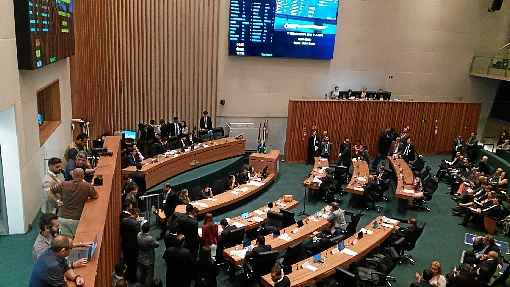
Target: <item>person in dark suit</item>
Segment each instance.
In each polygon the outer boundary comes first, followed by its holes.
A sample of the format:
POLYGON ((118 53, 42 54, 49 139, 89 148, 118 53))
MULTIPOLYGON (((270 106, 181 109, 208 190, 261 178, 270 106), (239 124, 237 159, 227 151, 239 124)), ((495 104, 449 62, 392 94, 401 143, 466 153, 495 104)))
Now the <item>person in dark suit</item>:
POLYGON ((314 158, 320 156, 320 146, 321 140, 317 133, 316 129, 313 129, 311 135, 308 140, 308 152, 307 163, 313 165, 314 163, 314 158))
POLYGON ((321 149, 320 156, 323 158, 329 159, 329 157, 331 150, 331 144, 329 141, 329 137, 326 135, 323 139, 321 143, 321 149))
POLYGON ((137 220, 137 216, 135 210, 124 210, 121 215, 120 231, 121 237, 123 257, 127 266, 126 279, 130 282, 137 282, 137 271, 138 247, 138 242, 137 236, 140 231, 140 226, 137 220))
POLYGON ((384 192, 388 189, 390 180, 390 176, 389 172, 385 169, 384 165, 380 165, 377 172, 375 176, 375 181, 377 185, 377 189, 380 194, 384 194, 384 192))
POLYGON ((179 121, 178 117, 174 117, 173 120, 173 122, 169 124, 169 129, 171 138, 172 137, 180 137, 182 133, 182 126, 180 122, 179 121))
POLYGON ((195 220, 194 207, 189 203, 186 207, 186 214, 178 216, 177 221, 177 229, 178 233, 183 234, 185 238, 185 247, 189 249, 193 256, 193 259, 197 257, 200 239, 198 232, 198 223, 196 219, 195 220))
POLYGON ((477 274, 478 272, 478 277, 481 282, 487 284, 491 281, 490 280, 496 271, 497 270, 498 262, 498 253, 495 251, 490 251, 487 255, 481 262, 477 264, 478 269, 477 274))
POLYGON ((462 136, 458 135, 454 140, 452 146, 452 160, 454 159, 457 153, 458 152, 462 153, 462 151, 464 144, 464 140, 462 136))
POLYGON ((142 162, 144 158, 143 157, 139 151, 136 145, 134 145, 130 148, 128 148, 129 153, 127 156, 126 161, 128 166, 136 166, 137 164, 142 162))
POLYGON ((345 138, 343 143, 341 144, 339 148, 340 152, 338 156, 339 159, 338 164, 342 166, 350 167, 350 166, 352 162, 352 145, 349 138, 345 138))
POLYGON ((160 137, 166 139, 168 139, 169 135, 170 135, 170 131, 169 126, 164 119, 160 119, 159 121, 160 137))
POLYGON ((476 271, 471 265, 467 264, 462 264, 458 270, 454 270, 451 275, 448 279, 448 283, 449 287, 479 287, 480 283, 477 277, 476 271))
POLYGON ((233 225, 229 225, 227 219, 223 218, 220 222, 221 228, 222 226, 222 231, 219 236, 216 254, 216 258, 217 262, 220 262, 224 260, 223 255, 223 250, 224 250, 226 234, 227 234, 236 229, 237 228, 233 225))
POLYGON ((204 131, 208 131, 213 129, 211 117, 209 116, 207 111, 203 111, 202 116, 200 119, 200 129, 204 131))
POLYGON ((217 282, 216 278, 218 274, 218 268, 216 264, 211 257, 211 250, 209 246, 205 246, 201 248, 199 255, 199 259, 197 263, 197 277, 195 286, 200 287, 217 287, 217 282))
POLYGON ((466 147, 466 152, 468 157, 471 162, 475 162, 476 156, 477 158, 478 146, 478 140, 475 132, 471 132, 471 134, 465 145, 466 147))
POLYGON ((189 287, 194 277, 195 279, 196 268, 195 261, 191 251, 183 246, 186 239, 184 235, 180 234, 171 237, 168 242, 169 245, 163 254, 163 258, 165 261, 167 266, 166 275, 166 287, 189 287))
POLYGON ((488 176, 492 174, 492 170, 488 163, 488 157, 486 156, 482 156, 479 163, 478 164, 478 170, 484 174, 484 175, 488 176))
POLYGON ((402 157, 407 163, 411 162, 415 160, 416 156, 415 148, 411 141, 411 139, 412 138, 408 137, 404 146, 402 153, 402 157))
POLYGON ((389 155, 397 155, 402 153, 403 146, 402 145, 400 137, 398 137, 393 141, 392 142, 389 151, 389 155))
POLYGON ((271 246, 265 244, 265 237, 262 235, 258 235, 256 240, 256 244, 257 244, 251 251, 247 252, 246 257, 248 259, 252 258, 258 254, 262 252, 267 252, 272 250, 271 246))
POLYGON ((375 210, 375 203, 378 197, 378 187, 374 176, 370 175, 368 178, 367 184, 364 188, 364 193, 365 201, 368 205, 369 203, 368 209, 375 210))

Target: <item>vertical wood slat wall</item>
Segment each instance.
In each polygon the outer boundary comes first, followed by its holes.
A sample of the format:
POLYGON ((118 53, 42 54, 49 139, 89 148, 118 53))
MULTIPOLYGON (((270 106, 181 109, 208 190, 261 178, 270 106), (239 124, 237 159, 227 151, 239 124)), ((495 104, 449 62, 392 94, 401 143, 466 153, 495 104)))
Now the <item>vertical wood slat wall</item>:
POLYGON ((359 142, 368 145, 369 152, 374 156, 377 152, 377 144, 379 136, 384 129, 392 127, 399 131, 408 124, 411 129, 412 140, 418 152, 424 154, 449 152, 455 136, 459 135, 468 136, 471 131, 476 131, 481 107, 479 103, 418 102, 386 102, 324 101, 290 100, 288 108, 288 122, 286 142, 286 160, 292 162, 302 162, 306 160, 307 154, 308 137, 313 126, 317 126, 320 132, 327 130, 330 140, 333 144, 331 155, 331 159, 335 159, 339 151, 339 146, 345 137, 349 137, 353 143, 359 142), (437 121, 437 135, 436 131, 436 119, 437 121))
POLYGON ((190 128, 197 126, 202 110, 208 110, 214 116, 216 107, 218 52, 219 12, 220 0, 97 0, 95 1, 77 1, 75 5, 75 23, 76 53, 71 59, 71 77, 73 117, 91 120, 91 134, 96 137, 103 133, 128 128, 135 129, 140 121, 147 122, 151 119, 171 119, 174 115, 186 121, 190 128))

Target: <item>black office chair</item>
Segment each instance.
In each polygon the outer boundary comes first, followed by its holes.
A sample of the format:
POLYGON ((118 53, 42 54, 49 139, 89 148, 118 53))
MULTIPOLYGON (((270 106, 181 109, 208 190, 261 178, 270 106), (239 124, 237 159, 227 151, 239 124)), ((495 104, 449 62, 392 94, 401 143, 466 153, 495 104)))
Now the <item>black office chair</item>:
POLYGON ((273 266, 280 255, 278 251, 269 251, 265 252, 256 253, 252 258, 245 260, 244 268, 245 272, 245 278, 250 281, 253 280, 258 280, 259 277, 270 273, 273 266))
POLYGON ((415 264, 415 261, 411 254, 407 253, 414 249, 417 241, 423 232, 426 225, 426 223, 417 226, 417 230, 414 232, 408 232, 407 235, 400 238, 393 242, 391 250, 392 250, 393 256, 398 258, 397 261, 400 265, 405 262, 408 262, 413 265, 415 264))
POLYGON ((202 189, 200 185, 196 185, 192 187, 189 193, 189 196, 191 201, 195 201, 203 199, 204 197, 202 193, 202 189))
POLYGON ((222 193, 225 192, 227 183, 225 178, 220 178, 215 180, 212 186, 212 189, 213 195, 217 195, 222 193))
POLYGON ((216 252, 216 256, 215 258, 218 266, 226 266, 227 271, 232 274, 235 273, 235 267, 228 265, 226 261, 223 256, 223 251, 226 249, 237 245, 243 243, 245 235, 245 228, 241 227, 222 233, 218 242, 216 252))
POLYGON ((361 218, 364 214, 365 213, 357 213, 359 214, 355 214, 351 215, 351 220, 348 224, 345 230, 345 231, 342 232, 343 238, 347 238, 353 235, 357 232, 357 226, 361 218))
POLYGON ((358 281, 356 274, 352 273, 345 269, 341 268, 336 268, 334 277, 336 282, 336 286, 345 287, 357 287, 359 286, 358 281))
POLYGON ((290 274, 292 271, 292 265, 308 257, 309 257, 305 250, 304 245, 303 247, 303 242, 301 242, 297 244, 292 246, 289 246, 285 252, 282 263, 283 269, 285 274, 290 274))
POLYGON ((295 216, 294 212, 289 211, 285 210, 280 210, 281 216, 282 214, 283 223, 283 227, 287 227, 295 223, 296 223, 294 216, 295 216))

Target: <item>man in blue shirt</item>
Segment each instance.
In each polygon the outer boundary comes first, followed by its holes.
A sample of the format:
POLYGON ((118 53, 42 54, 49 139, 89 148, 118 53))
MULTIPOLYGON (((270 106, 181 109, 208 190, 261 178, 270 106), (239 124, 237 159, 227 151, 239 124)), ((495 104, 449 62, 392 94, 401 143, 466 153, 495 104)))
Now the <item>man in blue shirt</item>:
POLYGON ((39 257, 35 263, 30 278, 29 287, 67 287, 65 279, 74 282, 79 286, 84 286, 84 278, 76 274, 73 269, 69 268, 66 258, 68 257, 72 248, 72 241, 70 238, 63 236, 56 236, 51 243, 51 248, 46 251, 41 255, 39 257))

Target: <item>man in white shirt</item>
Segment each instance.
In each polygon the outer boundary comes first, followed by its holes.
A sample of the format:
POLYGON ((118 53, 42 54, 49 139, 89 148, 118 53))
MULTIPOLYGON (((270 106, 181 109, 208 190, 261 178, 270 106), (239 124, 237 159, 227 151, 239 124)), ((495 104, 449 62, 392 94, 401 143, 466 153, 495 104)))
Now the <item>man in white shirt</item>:
POLYGON ((332 225, 331 232, 332 234, 336 234, 346 230, 348 224, 346 222, 344 210, 340 209, 338 205, 339 204, 335 202, 331 204, 331 212, 328 218, 332 225))
POLYGON ((49 192, 52 187, 62 182, 64 179, 62 174, 63 170, 63 161, 59 158, 51 158, 48 162, 48 171, 44 178, 42 182, 42 200, 41 213, 55 213, 56 206, 56 198, 49 192))

